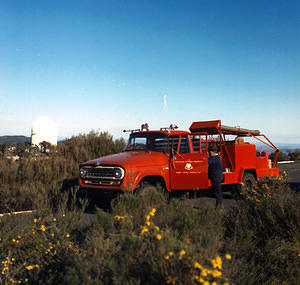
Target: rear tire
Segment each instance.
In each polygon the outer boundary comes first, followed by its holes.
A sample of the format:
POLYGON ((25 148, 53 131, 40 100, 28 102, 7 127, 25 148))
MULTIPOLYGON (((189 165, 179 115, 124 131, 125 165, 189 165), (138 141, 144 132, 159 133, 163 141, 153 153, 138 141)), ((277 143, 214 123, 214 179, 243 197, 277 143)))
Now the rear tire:
POLYGON ((252 173, 248 172, 245 172, 243 178, 242 185, 240 184, 236 184, 233 188, 231 192, 232 194, 232 196, 236 201, 241 200, 245 197, 245 194, 249 195, 250 194, 251 196, 252 188, 253 190, 257 182, 255 177, 252 173))
POLYGON ((246 172, 245 174, 244 172, 243 180, 243 184, 242 189, 243 191, 247 191, 248 192, 252 190, 256 184, 257 181, 256 180, 253 174, 248 172, 246 172))

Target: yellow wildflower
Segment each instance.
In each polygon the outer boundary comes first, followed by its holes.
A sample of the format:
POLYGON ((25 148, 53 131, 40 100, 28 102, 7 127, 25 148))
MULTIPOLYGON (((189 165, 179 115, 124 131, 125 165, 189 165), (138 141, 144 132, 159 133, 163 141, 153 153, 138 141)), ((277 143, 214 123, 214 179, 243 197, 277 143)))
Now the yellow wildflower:
POLYGON ((186 251, 185 250, 181 250, 179 253, 180 257, 181 256, 186 254, 186 251))
POLYGON ((162 235, 161 234, 157 234, 156 237, 159 241, 160 240, 162 239, 162 235))
POLYGON ((141 231, 141 235, 145 234, 144 233, 149 231, 147 227, 144 226, 141 231))
POLYGON ((165 258, 164 259, 168 260, 169 258, 169 256, 167 255, 163 257, 165 258))
POLYGON ((148 222, 147 220, 146 225, 150 226, 151 224, 149 220, 148 222))
POLYGON ((66 236, 68 238, 71 236, 67 233, 66 236))
POLYGON ((217 267, 219 267, 219 269, 222 269, 222 259, 218 256, 216 257, 217 267))
POLYGON ((34 266, 33 265, 31 265, 24 267, 28 270, 30 270, 34 269, 34 266))
POLYGON ((56 218, 53 218, 53 222, 56 222, 56 218))
POLYGON ((213 270, 212 275, 214 277, 218 277, 222 276, 222 272, 217 270, 213 270))
POLYGON ((117 215, 114 217, 118 220, 124 219, 126 217, 117 215))
POLYGON ((222 269, 222 259, 218 256, 217 255, 216 259, 211 259, 211 262, 214 268, 217 268, 222 269))
POLYGON ((40 230, 45 231, 46 231, 46 227, 43 225, 41 225, 40 230))
POLYGON ((201 276, 206 277, 208 273, 206 269, 204 267, 201 272, 201 276))
POLYGON ((55 234, 53 233, 49 234, 52 236, 50 237, 54 237, 55 234))
POLYGON ((38 220, 36 218, 33 220, 35 224, 36 222, 37 224, 38 220))
POLYGON ((157 226, 154 226, 154 229, 158 231, 161 229, 157 226))
POLYGON ((156 209, 154 207, 149 214, 149 215, 154 216, 156 211, 156 209))
POLYGON ((194 264, 194 268, 200 269, 204 268, 196 261, 194 264))
POLYGON ((226 254, 225 257, 226 259, 230 260, 231 259, 231 255, 230 254, 226 254))

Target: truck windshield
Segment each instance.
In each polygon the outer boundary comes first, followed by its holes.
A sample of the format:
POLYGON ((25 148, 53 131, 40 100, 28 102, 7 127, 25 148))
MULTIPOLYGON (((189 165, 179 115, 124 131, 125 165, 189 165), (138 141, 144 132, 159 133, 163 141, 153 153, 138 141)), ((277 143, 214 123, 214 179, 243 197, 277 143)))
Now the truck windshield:
POLYGON ((138 134, 131 134, 128 141, 125 151, 140 150, 154 151, 161 152, 168 152, 168 136, 167 134, 159 133, 140 133, 138 134))

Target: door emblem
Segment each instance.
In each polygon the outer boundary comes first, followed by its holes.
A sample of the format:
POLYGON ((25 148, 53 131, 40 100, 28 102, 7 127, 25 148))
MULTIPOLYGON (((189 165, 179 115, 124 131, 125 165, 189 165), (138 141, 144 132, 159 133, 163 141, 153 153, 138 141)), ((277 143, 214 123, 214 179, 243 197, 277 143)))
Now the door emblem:
POLYGON ((187 170, 192 170, 193 168, 194 167, 190 164, 192 163, 186 163, 185 168, 187 170))

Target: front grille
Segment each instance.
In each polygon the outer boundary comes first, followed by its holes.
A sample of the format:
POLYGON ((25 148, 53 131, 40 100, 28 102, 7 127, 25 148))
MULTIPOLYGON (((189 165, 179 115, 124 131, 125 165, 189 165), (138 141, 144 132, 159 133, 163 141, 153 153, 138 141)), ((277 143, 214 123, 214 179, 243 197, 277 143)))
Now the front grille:
POLYGON ((123 179, 124 175, 124 171, 121 167, 105 166, 85 166, 84 169, 86 169, 87 173, 83 178, 85 179, 88 178, 94 179, 92 178, 101 179, 119 180, 123 179), (115 171, 117 170, 121 170, 122 174, 121 177, 115 177, 115 171))
POLYGON ((105 178, 114 178, 114 169, 112 168, 92 168, 88 169, 87 177, 92 178, 100 178, 98 177, 105 178))

